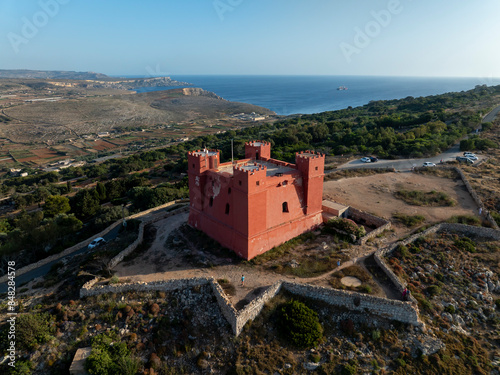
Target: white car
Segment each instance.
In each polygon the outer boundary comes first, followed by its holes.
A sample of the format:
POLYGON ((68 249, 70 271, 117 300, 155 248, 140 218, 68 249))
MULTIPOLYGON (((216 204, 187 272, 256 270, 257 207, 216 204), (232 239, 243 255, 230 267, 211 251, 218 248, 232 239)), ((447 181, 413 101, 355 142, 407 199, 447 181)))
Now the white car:
POLYGON ((363 162, 366 163, 370 163, 371 161, 372 160, 368 157, 364 157, 360 159, 362 163, 363 162))
POLYGON ((436 165, 435 163, 429 162, 424 162, 423 165, 423 167, 435 167, 436 165))
POLYGON ((92 249, 96 247, 105 243, 107 242, 101 237, 99 237, 95 239, 88 245, 88 249, 92 249))
POLYGON ((465 155, 465 157, 474 161, 478 160, 478 157, 476 155, 472 154, 469 154, 465 155))

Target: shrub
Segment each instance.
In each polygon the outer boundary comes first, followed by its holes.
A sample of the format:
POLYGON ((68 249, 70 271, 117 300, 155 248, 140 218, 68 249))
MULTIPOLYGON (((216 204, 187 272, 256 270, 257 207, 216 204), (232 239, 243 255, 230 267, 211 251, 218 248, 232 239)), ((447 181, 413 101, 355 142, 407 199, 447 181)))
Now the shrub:
POLYGON ((331 218, 326 224, 327 227, 337 229, 353 235, 357 238, 361 238, 366 234, 366 230, 363 226, 359 226, 353 221, 349 219, 341 218, 331 218))
POLYGON ((362 285, 357 288, 359 292, 370 294, 372 292, 372 288, 368 285, 362 285))
POLYGON ((323 335, 323 329, 319 321, 317 313, 308 307, 303 303, 295 300, 282 305, 278 310, 279 320, 279 330, 281 335, 293 345, 300 348, 306 348, 316 346, 319 342, 323 335))
POLYGON ((50 340, 51 336, 54 331, 53 327, 51 327, 50 319, 50 315, 46 313, 39 313, 35 314, 29 313, 31 314, 21 315, 16 318, 16 332, 17 344, 20 349, 30 350, 36 348, 38 344, 42 344, 50 340))
POLYGON ((476 249, 475 245, 473 241, 467 237, 462 237, 454 242, 454 245, 460 249, 471 253, 475 253, 476 249))
POLYGON ((445 311, 451 314, 454 314, 455 312, 456 311, 454 306, 450 304, 451 305, 446 306, 445 311))
POLYGON ((440 192, 434 191, 426 192, 415 190, 411 191, 402 189, 394 193, 395 197, 400 199, 407 203, 407 204, 419 206, 453 206, 457 203, 444 192, 440 192))
POLYGON ((435 296, 440 294, 441 292, 441 288, 439 286, 435 285, 432 285, 426 288, 426 293, 427 293, 431 296, 435 296))
POLYGON ((119 280, 118 276, 114 275, 115 276, 112 276, 109 282, 109 284, 116 284, 120 281, 119 280))
POLYGON ((475 226, 480 226, 481 221, 480 220, 480 219, 475 216, 469 215, 454 215, 456 216, 452 216, 449 220, 446 221, 449 223, 454 223, 470 225, 475 226))
POLYGON ((138 360, 130 356, 130 351, 125 343, 121 342, 117 342, 118 338, 116 334, 113 333, 109 334, 103 334, 95 336, 92 341, 92 351, 85 363, 85 369, 92 375, 112 375, 116 374, 125 375, 135 375, 139 368, 139 364, 138 360))
POLYGON ((341 375, 354 375, 358 373, 357 363, 349 363, 349 364, 345 364, 342 366, 341 375))
POLYGON ((400 213, 394 213, 392 216, 404 225, 408 227, 412 227, 417 225, 420 224, 425 221, 425 217, 421 215, 407 215, 400 213))

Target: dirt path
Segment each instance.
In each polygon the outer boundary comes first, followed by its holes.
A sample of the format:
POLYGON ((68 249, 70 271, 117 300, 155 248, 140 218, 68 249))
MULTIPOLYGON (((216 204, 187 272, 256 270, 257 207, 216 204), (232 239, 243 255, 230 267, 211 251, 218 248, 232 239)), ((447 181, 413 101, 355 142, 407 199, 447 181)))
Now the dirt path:
MULTIPOLYGON (((376 246, 355 246, 350 249, 351 260, 320 276, 311 278, 302 278, 284 275, 246 264, 226 264, 203 268, 195 267, 184 261, 186 254, 197 256, 200 252, 191 245, 189 241, 185 241, 186 249, 175 249, 166 247, 166 242, 169 235, 187 221, 188 213, 183 213, 154 223, 157 230, 156 237, 149 250, 129 263, 121 263, 115 268, 118 276, 135 282, 198 277, 213 277, 217 279, 226 279, 235 287, 234 295, 230 296, 231 302, 239 309, 259 294, 267 287, 280 280, 284 280, 302 283, 308 283, 321 286, 328 286, 332 274, 350 266, 359 261, 361 266, 364 258, 376 251, 376 246), (245 274, 245 285, 241 285, 241 276, 245 274)), ((418 175, 411 173, 391 173, 387 174, 325 182, 324 195, 338 201, 385 218, 390 219, 395 211, 411 215, 420 214, 426 216, 426 224, 443 221, 454 215, 477 214, 477 207, 461 182, 438 177, 418 175), (458 202, 455 207, 427 207, 411 206, 393 197, 393 192, 399 188, 428 191, 435 190, 445 192, 458 202)), ((400 236, 408 234, 410 230, 402 226, 394 226, 396 232, 378 240, 379 246, 386 246, 396 241, 400 236)), ((398 294, 386 285, 378 283, 387 298, 399 298, 398 294)))
MULTIPOLYGON (((183 257, 178 250, 166 248, 165 243, 169 235, 176 229, 186 222, 188 214, 184 213, 156 222, 155 226, 157 230, 155 239, 148 251, 128 263, 120 263, 115 269, 117 276, 127 279, 133 282, 147 282, 161 280, 200 277, 213 277, 217 279, 227 279, 235 288, 235 292, 230 297, 231 302, 239 309, 258 295, 265 289, 280 280, 284 280, 302 283, 311 283, 315 285, 329 286, 328 280, 331 275, 354 264, 355 260, 345 262, 331 271, 319 276, 310 278, 302 278, 284 275, 269 271, 264 271, 258 268, 247 265, 229 264, 206 268, 194 268, 181 261, 183 257), (241 285, 241 276, 245 275, 245 284, 241 285)), ((367 246, 360 246, 355 249, 356 256, 361 258, 374 252, 376 248, 367 246)), ((189 249, 195 251, 197 249, 189 249)))

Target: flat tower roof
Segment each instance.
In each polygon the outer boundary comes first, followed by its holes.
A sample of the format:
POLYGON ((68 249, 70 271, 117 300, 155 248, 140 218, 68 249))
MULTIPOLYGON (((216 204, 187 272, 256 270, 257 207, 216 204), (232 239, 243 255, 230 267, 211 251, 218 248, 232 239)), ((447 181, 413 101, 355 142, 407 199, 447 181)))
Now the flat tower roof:
POLYGON ((253 171, 261 167, 265 166, 267 169, 266 176, 273 176, 278 173, 287 174, 297 172, 297 169, 292 168, 273 163, 268 161, 258 160, 252 160, 245 162, 239 162, 233 165, 226 165, 219 167, 218 171, 222 173, 227 173, 233 176, 233 167, 237 167, 244 170, 253 171))
POLYGON ((207 150, 204 150, 200 151, 195 151, 194 150, 193 155, 200 156, 213 156, 217 155, 217 152, 215 151, 207 150))

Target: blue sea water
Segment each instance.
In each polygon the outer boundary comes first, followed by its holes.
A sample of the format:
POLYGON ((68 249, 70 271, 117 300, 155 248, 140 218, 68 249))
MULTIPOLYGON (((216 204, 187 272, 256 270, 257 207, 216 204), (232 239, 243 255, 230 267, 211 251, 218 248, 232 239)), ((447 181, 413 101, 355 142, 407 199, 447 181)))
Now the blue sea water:
MULTIPOLYGON (((173 75, 172 79, 191 83, 195 86, 213 92, 227 100, 248 103, 268 108, 280 115, 287 115, 299 113, 308 114, 359 106, 366 104, 370 101, 375 100, 401 99, 410 96, 416 97, 471 90, 477 85, 487 84, 488 86, 500 84, 500 78, 462 78, 406 77, 354 76, 266 76, 206 75, 173 75), (340 91, 336 89, 340 86, 344 86, 349 89, 340 91)), ((171 89, 172 87, 137 88, 137 92, 144 92, 171 89)))

